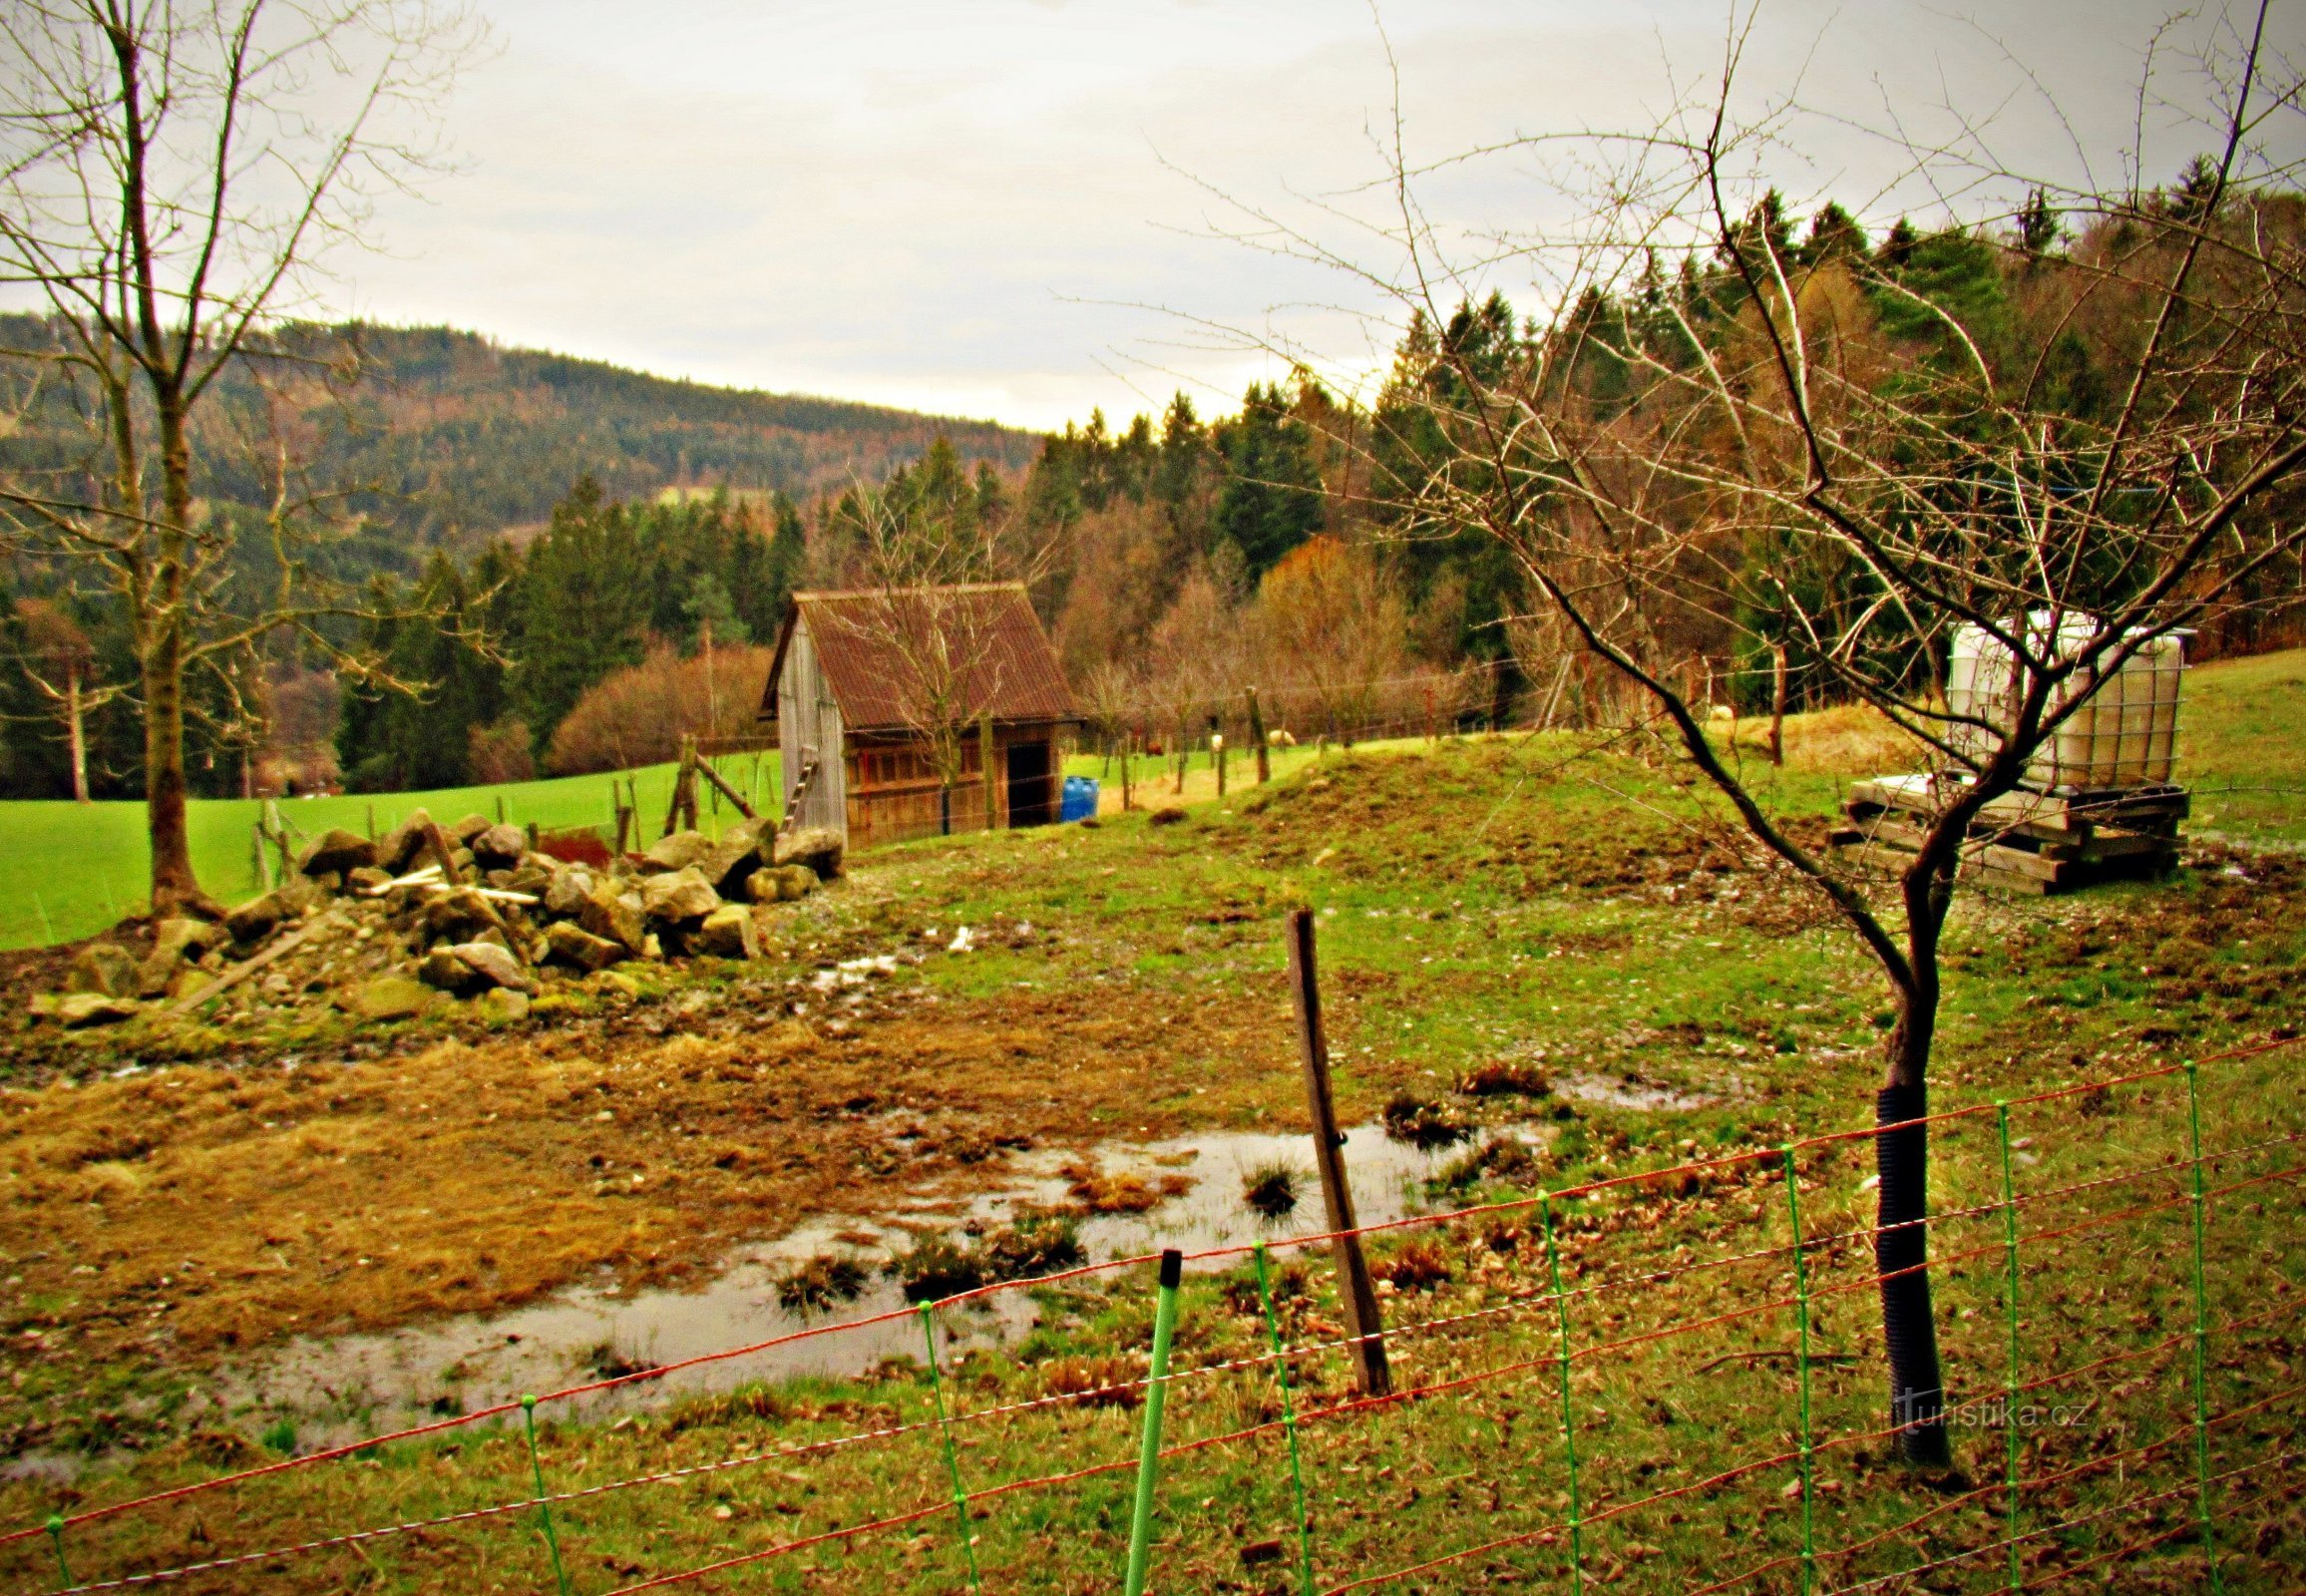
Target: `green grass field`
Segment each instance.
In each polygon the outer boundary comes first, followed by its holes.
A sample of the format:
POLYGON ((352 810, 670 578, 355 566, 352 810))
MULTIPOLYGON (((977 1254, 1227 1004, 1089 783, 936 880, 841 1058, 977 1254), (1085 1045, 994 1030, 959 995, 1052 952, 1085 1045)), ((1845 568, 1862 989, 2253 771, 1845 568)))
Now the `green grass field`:
MULTIPOLYGON (((2306 722, 2306 649, 2209 664, 2189 673, 2181 722, 2179 778, 2197 790, 2193 829, 2261 840, 2306 842, 2306 741, 2282 734, 2306 722)), ((135 803, 0 802, 0 949, 79 940, 140 909, 150 889, 143 806, 135 803)), ((670 795, 672 764, 631 771, 434 792, 287 800, 280 805, 286 818, 308 835, 332 826, 385 830, 420 804, 443 821, 476 812, 549 828, 610 824, 610 783, 635 780, 645 829, 653 835, 670 795)), ((201 800, 190 806, 194 865, 209 892, 233 902, 258 889, 250 835, 262 805, 254 800, 201 800)), ((726 757, 719 766, 732 785, 767 796, 778 791, 778 755, 726 757)), ((1215 797, 1215 780, 1205 751, 1193 759, 1182 798, 1192 802, 1215 797)), ((1145 759, 1136 768, 1144 804, 1170 798, 1172 782, 1145 759)), ((1099 776, 1117 792, 1117 772, 1097 755, 1068 760, 1067 774, 1099 776)), ((1316 756, 1312 747, 1278 750, 1274 774, 1285 775, 1316 756)), ((706 826, 710 831, 733 814, 707 794, 706 826)), ((1235 752, 1234 781, 1246 784, 1250 754, 1235 752)))
MULTIPOLYGON (((139 803, 0 802, 0 949, 86 938, 143 907, 150 880, 143 804, 139 803)), ((308 836, 332 827, 383 832, 420 805, 444 823, 477 812, 548 829, 612 825, 611 783, 635 782, 645 832, 653 836, 668 802, 675 767, 670 762, 633 771, 428 792, 280 800, 282 817, 308 836)), ((205 889, 228 903, 258 890, 251 834, 263 805, 255 800, 196 800, 189 807, 193 862, 205 889)), ((737 790, 777 791, 778 757, 770 752, 755 763, 751 755, 726 757, 716 765, 737 790)), ((702 818, 708 830, 735 817, 734 811, 707 791, 702 818)))
MULTIPOLYGON (((1403 1093, 1547 1124, 1530 1165, 1462 1165, 1435 1201, 1507 1201, 1735 1152, 1750 1164, 1559 1203, 1562 1272, 1580 1296, 1556 1318, 1544 1219, 1529 1206, 1375 1239, 1395 1380, 1421 1400, 1354 1410, 1327 1255, 1285 1250, 1276 1317, 1290 1345, 1317 1588, 1466 1551, 1473 1555, 1383 1590, 1567 1589, 1573 1549, 1592 1584, 1664 1596, 1781 1558, 1750 1590, 1794 1590, 1813 1506, 1821 1588, 2003 1590, 2005 1428, 1966 1421, 1955 1437, 1962 1476, 1921 1479, 1885 1462, 1863 1138, 1799 1153, 1809 1307, 1796 1316, 1780 1143, 1863 1124, 1879 1067, 1882 985, 1801 891, 1725 843, 1720 802, 1639 758, 1563 735, 1453 742, 1427 754, 1344 758, 1157 828, 1143 818, 877 849, 739 981, 699 970, 615 1028, 602 1012, 558 1035, 468 1035, 377 1068, 298 1042, 291 1072, 252 1033, 231 1065, 176 1064, 119 1079, 93 1054, 79 1083, 8 1096, 22 1295, 0 1338, 40 1350, 0 1384, 0 1429, 104 1458, 73 1480, 0 1480, 0 1525, 15 1526, 264 1460, 327 1412, 170 1405, 212 1381, 196 1328, 261 1293, 310 1317, 433 1291, 428 1259, 482 1257, 493 1271, 594 1223, 603 1246, 672 1249, 773 1189, 776 1225, 931 1176, 876 1176, 837 1140, 841 1124, 906 1124, 925 1147, 997 1128, 1042 1146, 1303 1124, 1276 921, 1294 903, 1316 908, 1339 1107, 1354 1123, 1403 1093), (1036 929, 892 973, 868 1007, 771 1021, 779 982, 961 925, 1036 929), (1484 1108, 1454 1088, 1469 1066, 1511 1062, 1544 1074, 1553 1093, 1484 1108), (227 1207, 202 1171, 259 1168, 281 1216, 227 1207), (1586 1528, 1572 1548, 1566 1431, 1579 1454, 1586 1528), (1924 1585, 1895 1571, 1985 1548, 1924 1585), (1819 1364, 1805 1395, 1792 1359, 1806 1343, 1819 1364), (1566 1336, 1576 1352, 1569 1389, 1550 1360, 1566 1336), (831 1195, 770 1184, 812 1169, 831 1195), (1816 1438, 1814 1490, 1803 1493, 1802 1436, 1816 1438), (597 1182, 605 1158, 646 1182, 597 1182), (118 1157, 132 1122, 153 1146, 118 1157)), ((2019 1434, 2021 1580, 2043 1585, 2119 1561, 2117 1589, 2154 1596, 2207 1587, 2192 1514, 2207 1502, 2228 1592, 2293 1591, 2306 1531, 2287 1454, 2299 1421, 2290 1343, 2298 1289, 2295 1050, 2203 1063, 2198 1084, 2211 1197, 2195 1234, 2184 1181, 2193 1105, 2183 1073, 2030 1103, 2029 1095, 2204 1056, 2291 1022, 2306 917, 2298 862, 2205 850, 2175 878, 2048 901, 1965 894, 1950 932, 1933 1107, 1972 1114, 1933 1133, 1940 1333, 1956 1396, 1976 1418, 2016 1374, 2052 1417, 2019 1434), (2000 1204, 2006 1178, 2026 1204, 2015 1317, 2000 1204), (2199 1465, 2187 1419, 2197 1401, 2216 1416, 2199 1465), (2190 1356, 2196 1305, 2211 1328, 2205 1373, 2190 1356), (2016 1099, 2006 1164, 1993 1100, 2016 1099)), ((866 1377, 671 1396, 622 1421, 542 1409, 534 1464, 516 1414, 138 1515, 94 1521, 64 1537, 76 1579, 101 1579, 525 1499, 539 1473, 557 1493, 554 1545, 524 1511, 209 1572, 175 1589, 279 1588, 413 1593, 556 1589, 600 1596, 715 1559, 794 1548, 685 1589, 957 1593, 972 1583, 951 1496, 958 1475, 986 1592, 1117 1590, 1141 1403, 1051 1399, 1139 1377, 1151 1332, 1148 1270, 1033 1287, 1041 1324, 1008 1353, 952 1349, 935 1387, 919 1358, 866 1377)), ((1187 1279, 1155 1531, 1155 1589, 1295 1594, 1300 1522, 1255 1275, 1240 1259, 1187 1279)), ((0 1546, 0 1584, 31 1590, 56 1577, 49 1541, 0 1546)), ((1787 813, 1827 809, 1836 779, 1789 769, 1773 795, 1787 813)), ((2271 769, 2288 727, 2270 721, 2229 768, 2271 769)))

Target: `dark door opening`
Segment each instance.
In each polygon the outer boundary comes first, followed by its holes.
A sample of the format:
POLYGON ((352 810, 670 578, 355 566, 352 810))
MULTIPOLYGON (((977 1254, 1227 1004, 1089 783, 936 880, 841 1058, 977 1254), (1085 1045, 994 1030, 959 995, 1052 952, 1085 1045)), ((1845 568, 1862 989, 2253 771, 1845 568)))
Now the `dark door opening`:
POLYGON ((1013 828, 1053 824, 1057 811, 1051 743, 1042 741, 1011 744, 1006 750, 1008 824, 1013 828))

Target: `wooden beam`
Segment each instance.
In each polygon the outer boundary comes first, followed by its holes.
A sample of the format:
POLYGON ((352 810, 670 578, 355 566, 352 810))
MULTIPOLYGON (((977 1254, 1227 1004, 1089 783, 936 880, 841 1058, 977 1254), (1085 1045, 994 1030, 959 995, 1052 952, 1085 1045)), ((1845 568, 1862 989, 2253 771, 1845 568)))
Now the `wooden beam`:
POLYGON ((736 808, 745 820, 756 821, 760 818, 753 806, 722 778, 707 759, 700 759, 696 768, 712 786, 736 808))
POLYGON ((296 931, 275 941, 271 946, 222 975, 203 989, 169 1005, 164 1012, 173 1017, 190 1012, 302 945, 324 928, 344 925, 332 911, 322 915, 296 931))

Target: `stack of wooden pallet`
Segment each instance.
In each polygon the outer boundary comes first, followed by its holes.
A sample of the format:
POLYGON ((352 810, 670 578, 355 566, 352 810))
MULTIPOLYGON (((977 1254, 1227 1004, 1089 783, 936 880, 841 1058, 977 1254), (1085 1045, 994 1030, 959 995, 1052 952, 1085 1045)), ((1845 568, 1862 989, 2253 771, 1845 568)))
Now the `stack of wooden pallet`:
MULTIPOLYGON (((2013 792, 1989 801, 1971 824, 1960 867, 1963 878, 2016 892, 2044 895, 2070 892, 2108 881, 2159 875, 2174 866, 2178 847, 2177 828, 2190 806, 2184 788, 2158 784, 2101 791, 2013 792)), ((1887 776, 1854 784, 1844 805, 1849 824, 1832 836, 1845 855, 1893 872, 1909 866, 1931 821, 1958 792, 1958 776, 1887 776)))

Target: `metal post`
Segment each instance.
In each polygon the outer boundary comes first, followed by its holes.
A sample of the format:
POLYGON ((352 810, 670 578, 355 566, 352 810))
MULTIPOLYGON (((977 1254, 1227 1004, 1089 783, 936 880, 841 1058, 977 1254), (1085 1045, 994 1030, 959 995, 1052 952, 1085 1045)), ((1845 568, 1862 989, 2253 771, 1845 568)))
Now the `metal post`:
POLYGON ((2007 1360, 2004 1425, 2006 1436, 2006 1468, 2005 1537, 2008 1542, 2008 1588, 2013 1594, 2022 1588, 2022 1562, 2018 1536, 2020 1498, 2019 1445, 2016 1411, 2020 1367, 2018 1222, 2008 1104, 1999 1098, 1995 1103, 2001 1159, 2006 1267, 2007 1360))
POLYGON ((1253 1255, 1265 1319, 1275 1360, 1276 1376, 1281 1392, 1301 1545, 1301 1567, 1304 1596, 1316 1596, 1311 1541, 1311 1521, 1306 1500, 1293 1394, 1279 1320, 1269 1278, 1268 1249, 1263 1241, 1256 1244, 1253 1255))
POLYGON ((60 1514, 52 1513, 46 1521, 45 1527, 51 1539, 63 1587, 68 1589, 75 1584, 67 1561, 63 1541, 65 1521, 60 1514))
POLYGON ((1146 1583, 1152 1515, 1157 1479, 1166 1387, 1179 1284, 1181 1280, 1182 1254, 1176 1249, 1164 1250, 1159 1263, 1158 1295, 1125 1581, 1125 1596, 1142 1596, 1146 1583))
POLYGON ((1782 1151, 1791 1234, 1791 1254, 1795 1278, 1798 1321, 1798 1362, 1800 1474, 1802 1546, 1801 1558, 1802 1592, 1807 1596, 1814 1586, 1815 1568, 1813 1509, 1814 1491, 1811 1410, 1810 1307, 1803 1238, 1798 1201, 1798 1181, 1794 1149, 1787 1145, 1782 1151))
POLYGON ((1572 1346, 1566 1296, 1562 1282, 1551 1195, 1541 1193, 1540 1206, 1546 1244, 1551 1289, 1557 1309, 1559 1399, 1569 1487, 1569 1540, 1573 1590, 1583 1593, 1582 1550, 1582 1508, 1577 1449, 1575 1444, 1572 1388, 1572 1346))
POLYGON ((1359 1241, 1351 1197, 1341 1150, 1345 1139, 1337 1126, 1320 1001, 1313 918, 1311 910, 1293 910, 1288 922, 1290 976, 1295 998, 1317 1164, 1338 1272, 1340 1295, 1354 1348, 1362 1394, 1373 1398, 1389 1396, 1391 1389, 1378 1306, 1359 1241))
POLYGON ((549 1547, 560 1596, 570 1596, 571 1586, 565 1569, 543 1477, 537 1444, 534 1412, 538 1399, 533 1394, 522 1396, 528 1444, 543 1531, 549 1547))
POLYGON ((2223 1590, 2212 1526, 2207 1426, 2208 1408, 2206 1344, 2207 1328, 2205 1262, 2206 1214, 2198 1096, 2198 1067, 2191 1059, 2185 1064, 2191 1169, 2192 1281, 2194 1302, 2193 1367, 2198 1516, 2210 1587, 2215 1596, 2223 1590))
POLYGON ((981 1596, 981 1585, 969 1522, 966 1495, 961 1481, 956 1448, 942 1387, 941 1363, 936 1346, 934 1304, 925 1301, 919 1309, 927 1348, 939 1427, 971 1590, 981 1596))

